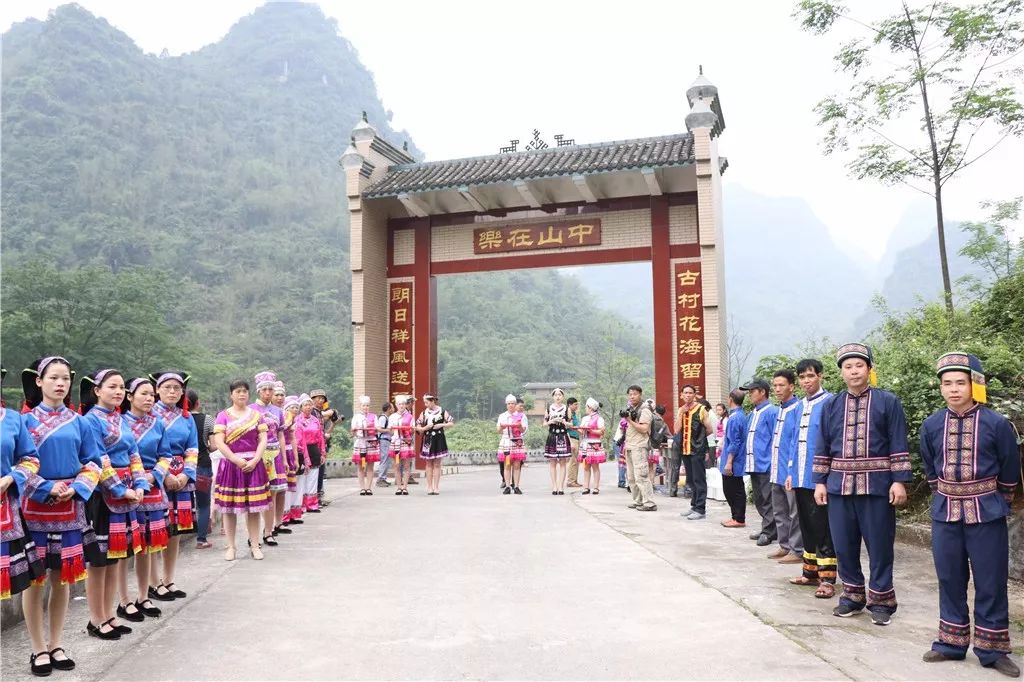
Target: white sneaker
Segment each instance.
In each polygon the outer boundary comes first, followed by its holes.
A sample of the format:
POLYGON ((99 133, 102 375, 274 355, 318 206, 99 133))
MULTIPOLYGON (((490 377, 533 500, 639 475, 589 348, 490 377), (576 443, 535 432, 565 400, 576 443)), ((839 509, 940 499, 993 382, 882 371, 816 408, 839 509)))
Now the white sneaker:
POLYGON ((706 514, 703 514, 696 511, 691 511, 689 515, 685 518, 688 520, 701 520, 706 518, 706 514))

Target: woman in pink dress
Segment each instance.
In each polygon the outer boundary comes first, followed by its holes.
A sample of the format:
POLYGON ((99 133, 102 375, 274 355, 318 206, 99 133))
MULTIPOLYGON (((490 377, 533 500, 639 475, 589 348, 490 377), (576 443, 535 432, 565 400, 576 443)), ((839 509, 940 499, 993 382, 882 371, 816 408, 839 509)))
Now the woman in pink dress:
POLYGON ((503 494, 522 494, 519 484, 521 476, 522 465, 526 458, 526 453, 524 445, 525 422, 526 418, 525 414, 517 410, 517 399, 515 395, 509 394, 506 398, 506 404, 507 410, 499 416, 497 423, 497 430, 500 435, 499 447, 497 455, 498 461, 504 463, 504 483, 503 494))
POLYGON ((600 466, 607 458, 602 446, 602 438, 605 431, 605 423, 599 412, 601 404, 593 398, 589 398, 586 402, 586 414, 583 418, 578 429, 581 435, 581 442, 579 450, 578 461, 584 465, 584 489, 581 494, 599 494, 601 473, 600 466), (593 479, 593 488, 590 487, 593 479))
POLYGON ((263 560, 260 539, 261 514, 270 507, 271 499, 267 470, 262 458, 267 442, 267 425, 261 413, 249 406, 249 384, 243 380, 237 380, 230 385, 232 406, 219 413, 215 422, 213 438, 215 448, 224 457, 217 472, 214 496, 215 505, 222 512, 228 545, 225 555, 226 560, 233 561, 236 556, 235 540, 237 515, 245 514, 251 555, 256 560, 263 560))
POLYGON ((309 395, 303 394, 299 397, 300 411, 296 417, 294 430, 296 447, 299 460, 306 470, 303 494, 303 510, 312 513, 320 513, 318 491, 318 471, 326 451, 326 447, 324 435, 320 420, 313 413, 313 402, 309 395))

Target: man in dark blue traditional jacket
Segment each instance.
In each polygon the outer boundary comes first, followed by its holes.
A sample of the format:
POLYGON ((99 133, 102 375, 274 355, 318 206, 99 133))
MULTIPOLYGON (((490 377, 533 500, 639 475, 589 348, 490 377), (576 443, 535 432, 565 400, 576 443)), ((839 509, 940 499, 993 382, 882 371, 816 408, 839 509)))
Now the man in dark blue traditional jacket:
POLYGON ((814 462, 815 499, 818 504, 829 504, 829 520, 843 588, 839 604, 832 613, 845 618, 859 613, 867 606, 876 625, 889 625, 897 604, 893 581, 895 526, 895 508, 906 502, 905 483, 911 482, 912 474, 907 442, 907 426, 902 404, 894 394, 877 389, 871 349, 863 343, 849 343, 837 350, 837 362, 847 389, 831 398, 822 410, 820 438, 816 444, 814 462), (860 560, 862 539, 869 549, 870 575, 866 586, 860 560))
POLYGON ((974 651, 982 664, 1013 678, 1020 675, 1019 667, 1008 658, 1010 651, 1007 584, 1008 580, 1008 545, 1007 522, 1011 501, 1020 476, 1020 457, 1015 429, 1007 419, 983 405, 986 401, 986 382, 980 359, 967 353, 955 352, 940 356, 937 365, 941 393, 947 406, 926 418, 921 429, 921 451, 924 469, 933 494, 931 507, 933 555, 939 584, 940 616, 938 638, 923 658, 929 662, 964 659, 971 639, 967 592, 969 577, 974 581, 974 651))

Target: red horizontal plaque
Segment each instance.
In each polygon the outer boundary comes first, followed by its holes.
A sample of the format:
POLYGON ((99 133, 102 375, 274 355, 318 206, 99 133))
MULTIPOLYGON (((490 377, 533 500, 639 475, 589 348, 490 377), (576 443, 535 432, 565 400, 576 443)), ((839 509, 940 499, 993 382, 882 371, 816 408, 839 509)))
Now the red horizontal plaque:
POLYGON ((474 229, 473 235, 474 245, 474 254, 481 254, 526 251, 543 249, 601 245, 601 219, 588 220, 572 220, 474 229))

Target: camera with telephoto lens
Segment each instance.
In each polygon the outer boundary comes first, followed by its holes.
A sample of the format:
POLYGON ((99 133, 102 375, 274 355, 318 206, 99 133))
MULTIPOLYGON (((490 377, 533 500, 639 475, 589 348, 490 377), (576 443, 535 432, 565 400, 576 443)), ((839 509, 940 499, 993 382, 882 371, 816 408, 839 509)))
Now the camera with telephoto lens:
POLYGON ((619 417, 628 419, 634 421, 638 421, 640 417, 640 406, 632 406, 627 403, 626 407, 619 411, 619 417))

